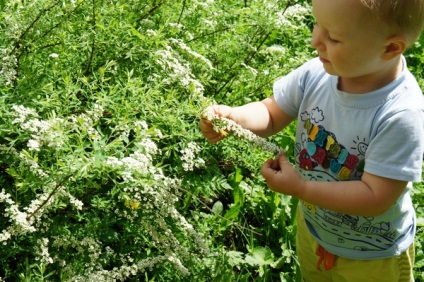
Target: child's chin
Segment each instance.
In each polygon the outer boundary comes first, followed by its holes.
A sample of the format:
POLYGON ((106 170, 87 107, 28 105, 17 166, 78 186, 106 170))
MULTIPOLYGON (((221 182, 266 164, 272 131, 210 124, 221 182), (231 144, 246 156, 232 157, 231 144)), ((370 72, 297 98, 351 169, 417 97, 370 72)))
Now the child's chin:
POLYGON ((328 74, 337 76, 338 74, 334 69, 330 63, 325 63, 327 64, 323 64, 324 69, 328 74))

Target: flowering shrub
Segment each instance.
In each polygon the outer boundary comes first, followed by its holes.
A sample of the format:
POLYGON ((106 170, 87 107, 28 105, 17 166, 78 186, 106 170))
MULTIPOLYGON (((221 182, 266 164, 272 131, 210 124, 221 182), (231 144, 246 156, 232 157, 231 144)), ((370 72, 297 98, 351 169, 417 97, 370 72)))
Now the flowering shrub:
POLYGON ((299 278, 293 246, 295 200, 271 192, 258 174, 260 165, 270 155, 281 150, 290 151, 293 146, 293 128, 268 140, 257 138, 230 122, 211 117, 221 129, 232 131, 235 137, 211 146, 200 134, 197 124, 204 108, 216 102, 235 105, 270 96, 272 81, 312 57, 309 46, 310 24, 307 1, 215 1, 63 0, 4 0, 0 5, 0 281, 294 281, 299 278))
POLYGON ((2 223, 3 229, 0 235, 1 243, 5 246, 16 244, 20 238, 31 235, 28 239, 34 242, 34 259, 43 265, 55 264, 63 267, 62 274, 71 281, 110 281, 114 279, 122 280, 160 264, 171 264, 183 277, 189 272, 182 262, 195 259, 190 253, 193 245, 199 255, 209 253, 202 238, 177 210, 175 205, 181 192, 178 188, 181 180, 164 175, 160 167, 154 165, 160 152, 154 140, 161 140, 162 134, 159 129, 151 130, 146 122, 141 120, 108 127, 112 134, 105 136, 99 128, 104 111, 101 105, 93 104, 93 110, 61 118, 53 116, 43 121, 35 110, 15 105, 10 109, 10 120, 15 132, 20 132, 20 140, 28 140, 19 150, 2 147, 4 157, 15 160, 6 171, 14 178, 19 193, 25 193, 25 198, 13 196, 2 188, 0 200, 5 206, 2 223), (60 225, 80 216, 79 224, 60 225), (131 241, 132 248, 124 248, 131 241), (190 239, 192 244, 187 245, 190 239))

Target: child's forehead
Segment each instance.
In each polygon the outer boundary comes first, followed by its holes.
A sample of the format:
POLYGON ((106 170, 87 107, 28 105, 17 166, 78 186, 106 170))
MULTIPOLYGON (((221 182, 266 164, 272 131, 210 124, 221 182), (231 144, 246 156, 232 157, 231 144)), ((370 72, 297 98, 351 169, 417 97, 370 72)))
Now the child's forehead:
MULTIPOLYGON (((312 13, 316 21, 334 32, 345 33, 351 30, 363 29, 368 20, 367 14, 361 5, 359 0, 312 0, 312 13)), ((372 28, 370 25, 368 28, 372 28)))

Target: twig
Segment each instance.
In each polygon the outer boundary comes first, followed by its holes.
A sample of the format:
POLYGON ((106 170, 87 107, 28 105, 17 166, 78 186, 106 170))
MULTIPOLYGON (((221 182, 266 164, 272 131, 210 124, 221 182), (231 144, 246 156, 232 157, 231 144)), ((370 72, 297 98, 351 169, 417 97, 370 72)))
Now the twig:
POLYGON ((186 5, 186 0, 183 0, 181 11, 178 19, 177 24, 180 24, 180 22, 182 18, 183 13, 186 5))
POLYGON ((167 2, 169 0, 164 0, 158 4, 150 9, 148 12, 136 20, 136 22, 139 22, 145 19, 149 16, 156 10, 161 6, 167 2))
POLYGON ((28 221, 42 208, 46 205, 51 198, 57 191, 61 185, 73 175, 71 174, 62 179, 62 181, 57 184, 53 190, 52 190, 48 196, 32 213, 26 217, 27 222, 28 221))
POLYGON ((49 7, 42 10, 30 24, 26 29, 19 37, 15 43, 14 47, 11 51, 9 55, 13 54, 16 50, 18 50, 21 46, 20 42, 21 42, 32 27, 40 20, 44 13, 52 9, 60 3, 60 1, 57 1, 56 3, 49 7))
POLYGON ((204 37, 216 34, 220 32, 226 31, 232 28, 230 27, 226 27, 224 28, 218 29, 208 33, 198 35, 198 36, 193 38, 189 40, 187 40, 188 44, 190 42, 192 42, 204 37))
POLYGON ((95 1, 96 0, 92 0, 92 4, 93 6, 92 10, 93 18, 93 26, 92 24, 93 32, 93 38, 91 44, 91 50, 89 59, 86 70, 84 73, 84 76, 88 76, 90 74, 90 70, 92 63, 94 55, 95 49, 95 42, 96 38, 95 34, 96 22, 95 1))

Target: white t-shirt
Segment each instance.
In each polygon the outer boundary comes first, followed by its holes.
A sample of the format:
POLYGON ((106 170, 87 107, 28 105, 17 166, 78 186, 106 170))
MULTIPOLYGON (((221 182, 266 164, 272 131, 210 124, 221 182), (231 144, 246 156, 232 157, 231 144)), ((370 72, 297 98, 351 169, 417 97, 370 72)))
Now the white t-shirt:
MULTIPOLYGON (((313 59, 274 83, 274 96, 281 109, 286 113, 298 117, 295 151, 296 167, 306 180, 319 181, 340 181, 359 180, 364 172, 388 178, 412 182, 421 180, 423 154, 424 150, 424 99, 420 88, 414 77, 406 68, 406 62, 402 74, 394 81, 382 88, 372 92, 363 94, 350 94, 337 89, 338 77, 327 74, 318 59, 313 59)), ((396 203, 382 215, 370 217, 342 214, 303 202, 302 206, 306 224, 314 237, 326 250, 336 255, 354 259, 371 259, 388 257, 398 255, 407 249, 413 241, 416 227, 415 213, 409 193, 409 188, 405 190, 396 203)))

